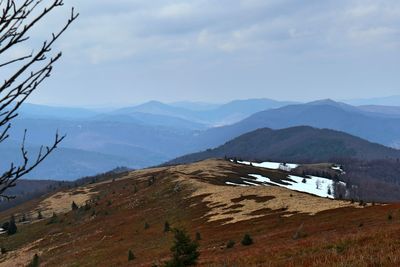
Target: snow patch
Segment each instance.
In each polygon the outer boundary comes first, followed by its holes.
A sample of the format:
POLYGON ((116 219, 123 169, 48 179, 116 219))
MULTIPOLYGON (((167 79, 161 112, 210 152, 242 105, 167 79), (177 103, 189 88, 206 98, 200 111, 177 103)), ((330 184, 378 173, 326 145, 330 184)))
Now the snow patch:
POLYGON ((265 177, 261 175, 253 174, 249 174, 249 176, 256 178, 256 181, 262 183, 269 183, 271 180, 270 179, 265 177))
MULTIPOLYGON (((280 181, 283 183, 278 183, 273 181, 267 177, 261 175, 255 174, 249 174, 253 179, 254 177, 257 184, 252 182, 247 178, 242 178, 242 180, 246 185, 227 182, 225 184, 240 186, 258 186, 262 185, 266 186, 270 185, 274 185, 296 191, 307 193, 321 197, 334 199, 334 187, 335 182, 327 178, 308 175, 307 177, 303 177, 292 175, 288 175, 286 179, 280 181)), ((299 164, 288 163, 270 162, 264 162, 258 163, 246 161, 237 161, 237 163, 245 165, 263 168, 278 170, 289 171, 296 168, 300 166, 299 164)), ((344 171, 340 165, 332 165, 331 170, 340 171, 343 175, 344 171)), ((338 181, 339 184, 346 186, 346 183, 338 181)), ((232 159, 231 162, 235 162, 232 159)))
POLYGON ((282 182, 287 183, 285 184, 277 183, 268 178, 261 175, 253 174, 249 174, 249 176, 256 178, 256 182, 265 183, 271 184, 282 187, 292 190, 312 194, 321 197, 334 198, 333 193, 333 181, 329 179, 320 177, 313 176, 309 176, 306 178, 290 175, 287 178, 291 180, 283 180, 282 182), (304 179, 305 183, 302 183, 304 179), (328 194, 329 190, 331 194, 328 194))
MULTIPOLYGON (((243 180, 243 182, 249 185, 254 186, 260 186, 260 184, 258 184, 251 182, 247 180, 243 180)), ((243 179, 245 179, 244 177, 243 179)))
POLYGON ((245 184, 240 184, 229 182, 225 182, 225 184, 235 186, 240 186, 245 187, 250 186, 245 184))
POLYGON ((254 166, 255 167, 266 168, 271 169, 275 169, 277 170, 282 168, 282 166, 286 166, 290 168, 291 169, 297 168, 299 166, 298 164, 288 163, 270 162, 266 162, 256 163, 245 161, 238 161, 239 164, 250 165, 254 166))
POLYGON ((345 173, 341 166, 335 165, 330 168, 333 170, 338 171, 342 174, 346 174, 345 173))

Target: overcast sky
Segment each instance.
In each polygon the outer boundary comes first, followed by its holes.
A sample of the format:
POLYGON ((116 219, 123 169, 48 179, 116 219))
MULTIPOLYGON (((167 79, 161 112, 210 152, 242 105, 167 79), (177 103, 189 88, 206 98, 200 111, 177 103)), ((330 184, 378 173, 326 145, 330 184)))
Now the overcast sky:
POLYGON ((185 100, 198 101, 223 102, 234 99, 257 98, 263 97, 286 100, 310 100, 324 98, 338 99, 383 96, 400 94, 400 1, 396 0, 307 0, 192 0, 188 1, 162 0, 67 0, 66 6, 50 16, 44 25, 39 25, 36 37, 45 37, 69 15, 69 6, 74 5, 81 15, 55 47, 63 50, 64 56, 57 66, 51 79, 31 98, 31 102, 64 105, 126 105, 155 99, 168 102, 185 100))

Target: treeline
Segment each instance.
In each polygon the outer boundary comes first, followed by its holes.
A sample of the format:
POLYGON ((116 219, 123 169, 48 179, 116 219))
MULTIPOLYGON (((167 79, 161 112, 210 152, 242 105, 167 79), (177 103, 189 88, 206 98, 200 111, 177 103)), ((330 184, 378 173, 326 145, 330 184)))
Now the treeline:
POLYGON ((336 189, 335 194, 338 198, 342 196, 348 199, 352 199, 357 201, 380 202, 400 202, 400 159, 387 159, 368 161, 349 159, 337 159, 336 162, 339 162, 343 167, 345 174, 340 175, 340 180, 346 183, 345 189, 341 183, 336 189))
POLYGON ((360 203, 369 202, 381 202, 385 203, 392 202, 400 202, 400 159, 362 160, 347 158, 336 158, 329 161, 341 166, 345 173, 343 173, 329 169, 322 169, 313 167, 309 165, 304 165, 294 170, 295 174, 303 176, 310 175, 328 178, 334 181, 333 192, 336 199, 344 199, 360 203))
MULTIPOLYGON (((344 173, 334 170, 329 167, 322 167, 316 162, 310 162, 304 161, 295 163, 306 164, 292 170, 292 174, 304 177, 309 175, 328 178, 334 181, 333 192, 336 199, 344 199, 360 203, 369 202, 385 203, 396 202, 400 202, 400 159, 361 160, 352 158, 332 158, 329 162, 340 165, 344 171, 344 173)), ((280 162, 280 159, 271 159, 268 161, 276 162, 280 162)), ((241 158, 234 158, 232 159, 241 161, 241 158)), ((262 162, 262 160, 257 160, 254 162, 262 162)), ((226 155, 225 160, 230 159, 226 155)))

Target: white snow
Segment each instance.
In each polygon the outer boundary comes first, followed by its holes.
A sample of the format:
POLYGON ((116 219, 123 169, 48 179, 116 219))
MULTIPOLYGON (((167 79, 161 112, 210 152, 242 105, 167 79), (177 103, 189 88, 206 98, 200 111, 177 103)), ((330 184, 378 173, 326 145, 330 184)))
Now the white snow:
POLYGON ((334 182, 331 180, 326 178, 314 176, 309 176, 308 180, 306 177, 306 184, 301 181, 305 178, 301 177, 295 176, 290 175, 289 177, 290 179, 295 181, 296 183, 297 184, 293 184, 293 190, 304 192, 305 192, 316 195, 322 197, 334 198, 333 193, 334 185, 333 187, 334 182), (329 188, 331 192, 331 194, 328 194, 328 193, 329 188))
POLYGON ((346 174, 345 173, 341 166, 335 165, 330 168, 333 170, 338 171, 342 173, 342 174, 346 174))
MULTIPOLYGON (((260 184, 266 186, 270 185, 274 185, 286 188, 292 190, 307 193, 321 197, 334 199, 333 192, 334 194, 334 181, 327 178, 314 176, 308 176, 305 178, 298 176, 290 175, 286 176, 288 180, 282 180, 282 183, 275 182, 268 178, 261 175, 255 174, 249 174, 249 176, 255 178, 256 182, 261 184, 252 183, 248 178, 242 178, 245 185, 226 182, 226 184, 238 186, 260 186, 260 184), (304 178, 307 183, 303 183, 304 178), (327 194, 329 190, 331 194, 327 194)), ((257 167, 271 169, 282 169, 283 163, 275 162, 267 162, 257 163, 245 161, 237 161, 239 164, 250 165, 257 167)), ((338 165, 334 165, 331 167, 333 171, 334 170, 344 173, 343 169, 338 165)), ((291 163, 283 165, 292 169, 296 168, 301 165, 291 163)), ((339 181, 340 184, 346 185, 346 183, 339 181)))
POLYGON ((266 177, 260 175, 254 174, 249 174, 249 176, 256 178, 257 182, 273 184, 278 186, 287 188, 291 190, 308 193, 322 197, 334 198, 333 195, 333 181, 329 179, 320 177, 313 176, 309 176, 309 178, 306 178, 306 183, 302 182, 304 178, 302 177, 290 175, 287 177, 291 180, 283 180, 282 182, 286 183, 289 185, 280 184, 282 183, 277 183, 273 181, 266 177), (328 194, 328 187, 331 191, 331 194, 328 194), (316 187, 318 182, 318 188, 316 187))
POLYGON ((244 177, 243 180, 243 182, 249 185, 254 186, 260 186, 260 184, 258 184, 251 182, 247 180, 246 181, 244 177))
POLYGON ((250 185, 240 184, 229 182, 225 182, 225 184, 235 186, 239 186, 246 187, 250 185))
POLYGON ((270 179, 265 177, 261 175, 253 174, 249 174, 249 176, 256 178, 256 181, 262 183, 267 183, 271 181, 270 179))
MULTIPOLYGON (((283 163, 275 162, 267 162, 257 163, 245 161, 238 161, 238 163, 246 165, 252 165, 256 167, 272 169, 279 169, 280 167, 283 163)), ((300 165, 291 163, 286 163, 286 166, 290 167, 292 169, 296 168, 300 165)))
POLYGON ((332 170, 343 171, 340 166, 332 166, 331 168, 332 170))

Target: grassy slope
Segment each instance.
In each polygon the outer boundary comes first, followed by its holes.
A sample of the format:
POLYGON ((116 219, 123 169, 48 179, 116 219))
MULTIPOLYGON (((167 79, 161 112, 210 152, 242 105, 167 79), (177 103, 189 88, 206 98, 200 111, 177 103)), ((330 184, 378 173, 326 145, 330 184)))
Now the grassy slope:
MULTIPOLYGON (((200 266, 220 266, 224 264, 240 266, 361 266, 382 264, 394 266, 400 264, 398 247, 400 238, 400 205, 373 206, 361 209, 345 208, 321 212, 314 216, 303 214, 296 214, 287 218, 284 211, 259 210, 260 218, 224 225, 219 221, 210 223, 204 215, 211 209, 200 200, 205 196, 189 198, 193 189, 185 183, 179 183, 174 179, 182 174, 178 169, 174 172, 167 172, 164 168, 133 173, 126 179, 118 179, 114 182, 98 184, 92 189, 99 192, 94 198, 90 209, 58 215, 59 222, 47 225, 48 219, 19 226, 19 233, 13 236, 0 238, 0 245, 10 250, 15 250, 44 237, 31 251, 38 253, 45 266, 113 266, 149 266, 153 263, 160 263, 169 258, 169 248, 172 242, 172 233, 163 233, 164 222, 168 220, 172 226, 185 227, 193 237, 197 231, 201 233, 200 250, 200 266), (240 246, 240 240, 245 233, 250 233, 254 240, 254 245, 247 247, 240 246), (292 237, 301 225, 306 236, 295 241, 292 237), (130 248, 138 258, 129 265, 126 257, 130 248), (233 249, 225 249, 225 243, 231 239, 237 242, 233 249), (155 176, 156 183, 148 187, 148 178, 155 176), (148 230, 144 229, 145 221, 151 226, 148 230), (391 212, 393 219, 387 220, 391 212), (134 192, 135 184, 139 190, 134 192)), ((188 170, 203 180, 210 180, 211 175, 205 175, 204 170, 194 170, 188 170)), ((224 175, 219 172, 213 180, 224 179, 224 175)), ((3 221, 12 211, 0 214, 3 221)), ((34 203, 27 203, 24 208, 31 209, 34 203)))

